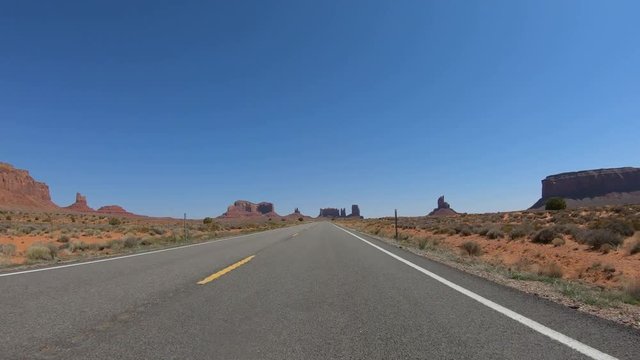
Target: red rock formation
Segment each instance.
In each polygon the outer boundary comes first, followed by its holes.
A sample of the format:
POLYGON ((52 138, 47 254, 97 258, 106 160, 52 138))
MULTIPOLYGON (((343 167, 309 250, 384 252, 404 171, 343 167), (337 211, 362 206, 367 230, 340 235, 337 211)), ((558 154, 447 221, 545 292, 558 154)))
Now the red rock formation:
POLYGON ((547 200, 552 197, 560 197, 566 199, 568 207, 629 204, 638 203, 639 199, 638 194, 640 187, 640 168, 626 167, 620 168, 599 169, 564 173, 548 176, 542 180, 542 197, 531 208, 543 208, 547 200))
POLYGON ((135 215, 131 213, 130 213, 120 206, 116 205, 108 205, 106 206, 100 207, 97 211, 97 212, 102 213, 116 215, 135 215))
POLYGON ((247 201, 242 200, 234 201, 234 204, 228 207, 227 211, 219 217, 226 218, 238 218, 253 217, 270 216, 275 217, 279 216, 274 209, 274 204, 267 202, 262 202, 257 204, 247 201))
POLYGON ((347 215, 346 212, 346 208, 321 208, 320 210, 319 217, 345 218, 348 217, 361 217, 360 210, 358 205, 352 205, 352 210, 351 214, 347 215))
POLYGON ((320 210, 319 217, 341 217, 341 210, 336 208, 321 208, 320 210))
POLYGON ((362 217, 360 213, 360 210, 358 205, 354 204, 352 206, 351 215, 350 213, 349 217, 362 217))
POLYGON ((48 186, 44 183, 36 181, 30 176, 28 171, 14 168, 12 165, 0 162, 0 208, 11 209, 40 210, 57 210, 58 206, 53 203, 51 199, 48 186))
POLYGON ((457 215, 457 212, 450 208, 450 205, 444 200, 444 196, 442 196, 438 198, 437 203, 438 207, 428 214, 428 216, 452 216, 457 215))
POLYGON ((86 196, 81 195, 80 193, 76 193, 76 201, 72 204, 71 205, 64 208, 64 209, 76 212, 95 212, 95 210, 89 207, 87 203, 86 196))

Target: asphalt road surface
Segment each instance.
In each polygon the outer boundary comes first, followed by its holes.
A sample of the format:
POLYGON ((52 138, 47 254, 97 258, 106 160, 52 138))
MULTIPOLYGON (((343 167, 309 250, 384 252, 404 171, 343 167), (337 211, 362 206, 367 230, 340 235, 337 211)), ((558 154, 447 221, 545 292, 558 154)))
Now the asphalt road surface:
POLYGON ((640 358, 640 333, 635 331, 484 280, 434 262, 355 232, 349 233, 328 222, 320 222, 140 255, 32 272, 0 273, 0 359, 419 359, 539 359, 640 358))

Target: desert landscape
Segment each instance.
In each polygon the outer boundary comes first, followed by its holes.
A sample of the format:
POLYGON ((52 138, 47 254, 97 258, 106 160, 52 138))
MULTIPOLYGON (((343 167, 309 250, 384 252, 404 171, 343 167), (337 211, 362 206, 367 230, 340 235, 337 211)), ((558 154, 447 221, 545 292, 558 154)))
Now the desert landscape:
POLYGON ((582 359, 607 360, 640 359, 640 127, 640 52, 634 45, 640 36, 640 2, 457 1, 250 1, 158 2, 118 1, 0 2, 3 30, 0 76, 4 88, 0 113, 0 359, 320 359, 582 359))
POLYGON ((7 163, 0 163, 0 267, 14 268, 23 265, 39 265, 112 255, 190 243, 300 224, 311 219, 295 209, 290 215, 280 216, 275 212, 273 204, 265 202, 257 204, 246 201, 237 201, 220 216, 201 219, 182 219, 150 217, 131 213, 118 205, 105 205, 96 210, 89 206, 87 196, 77 193, 73 204, 61 207, 52 202, 48 185, 32 178, 26 170, 18 169, 7 163))
POLYGON ((0 170, 0 266, 7 268, 19 266, 32 266, 129 253, 285 227, 313 221, 333 221, 342 226, 365 233, 432 259, 525 291, 620 322, 638 327, 640 323, 640 209, 636 200, 640 187, 640 171, 634 168, 604 169, 568 173, 549 176, 542 180, 542 196, 529 210, 481 214, 459 213, 442 196, 437 199, 437 206, 425 216, 398 218, 397 228, 393 217, 364 219, 357 204, 352 205, 350 214, 343 208, 321 208, 317 218, 303 215, 297 207, 288 215, 280 216, 271 202, 234 201, 221 215, 197 219, 182 219, 149 217, 131 213, 118 205, 106 205, 95 209, 90 206, 85 195, 77 193, 73 204, 61 207, 52 202, 47 185, 32 178, 27 171, 2 163, 0 170), (553 199, 561 199, 562 209, 549 211, 544 207, 553 199))
POLYGON ((640 205, 635 205, 640 187, 640 169, 634 168, 593 170, 553 175, 542 180, 542 197, 527 211, 479 214, 457 213, 441 196, 437 202, 437 207, 426 216, 398 218, 396 239, 395 219, 391 217, 364 220, 340 219, 339 223, 346 227, 376 236, 395 245, 486 278, 601 316, 629 325, 640 327, 640 226, 640 205), (566 208, 555 210, 545 210, 545 205, 559 198, 566 208))

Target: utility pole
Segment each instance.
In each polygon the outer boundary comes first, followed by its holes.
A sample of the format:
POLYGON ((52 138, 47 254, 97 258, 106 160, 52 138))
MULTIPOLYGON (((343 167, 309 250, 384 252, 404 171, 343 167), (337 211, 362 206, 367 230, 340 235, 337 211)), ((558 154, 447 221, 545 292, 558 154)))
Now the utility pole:
POLYGON ((398 222, 397 209, 395 209, 395 236, 396 242, 398 239, 398 222))
POLYGON ((184 241, 188 240, 187 239, 187 232, 186 217, 186 213, 184 213, 183 225, 184 227, 184 241))

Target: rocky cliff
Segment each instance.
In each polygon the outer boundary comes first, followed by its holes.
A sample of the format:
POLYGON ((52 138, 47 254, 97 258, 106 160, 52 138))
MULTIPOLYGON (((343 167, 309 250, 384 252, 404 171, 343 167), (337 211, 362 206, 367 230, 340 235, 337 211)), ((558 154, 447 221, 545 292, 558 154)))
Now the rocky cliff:
POLYGON ((275 211, 273 204, 268 202, 253 203, 248 201, 238 200, 228 207, 226 212, 219 217, 226 218, 240 218, 249 217, 272 216, 279 216, 275 211))
POLYGON ((599 169, 564 173, 548 176, 542 180, 542 197, 530 208, 543 208, 546 201, 552 197, 560 197, 566 199, 568 207, 599 205, 608 205, 631 204, 640 202, 640 168, 625 167, 621 168, 599 169))
POLYGON ((51 201, 49 189, 45 183, 34 180, 26 170, 18 169, 9 164, 0 162, 0 208, 11 209, 40 210, 55 210, 59 208, 51 201))

